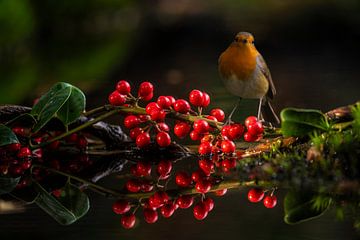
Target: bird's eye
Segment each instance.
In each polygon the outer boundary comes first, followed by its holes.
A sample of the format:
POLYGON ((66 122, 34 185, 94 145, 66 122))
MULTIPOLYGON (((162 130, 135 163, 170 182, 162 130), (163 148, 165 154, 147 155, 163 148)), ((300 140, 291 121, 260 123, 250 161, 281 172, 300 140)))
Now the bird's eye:
POLYGON ((247 43, 247 40, 245 39, 242 40, 243 43, 247 43))
POLYGON ((250 43, 254 45, 254 41, 253 41, 250 43))

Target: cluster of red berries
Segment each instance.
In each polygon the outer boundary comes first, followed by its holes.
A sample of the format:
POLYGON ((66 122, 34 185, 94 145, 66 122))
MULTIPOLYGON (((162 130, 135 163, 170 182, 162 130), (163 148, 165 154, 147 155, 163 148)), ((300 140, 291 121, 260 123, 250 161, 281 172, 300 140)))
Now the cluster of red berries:
MULTIPOLYGON (((45 159, 43 155, 45 149, 53 151, 58 149, 61 144, 74 145, 79 149, 86 149, 88 142, 84 136, 75 133, 70 135, 62 141, 55 141, 43 148, 38 148, 31 150, 29 146, 18 143, 11 144, 0 148, 0 173, 3 175, 7 175, 13 177, 17 177, 22 176, 17 186, 18 189, 28 186, 30 179, 24 175, 31 167, 33 163, 44 163, 45 159)), ((81 155, 75 160, 67 161, 66 165, 55 159, 49 160, 46 164, 57 170, 65 170, 74 173, 79 171, 82 167, 91 162, 87 156, 88 155, 81 155)), ((38 133, 30 139, 33 145, 40 144, 51 139, 61 133, 57 132, 48 132, 46 133, 38 133)), ((29 138, 30 129, 22 127, 13 127, 12 130, 19 139, 24 139, 29 138)), ((40 180, 44 178, 47 172, 37 168, 32 171, 33 176, 36 180, 40 180)))
POLYGON ((275 207, 277 203, 277 199, 275 195, 272 193, 264 198, 265 194, 264 190, 257 188, 253 188, 248 191, 248 200, 253 203, 257 203, 261 201, 263 201, 264 206, 267 208, 273 208, 275 207))

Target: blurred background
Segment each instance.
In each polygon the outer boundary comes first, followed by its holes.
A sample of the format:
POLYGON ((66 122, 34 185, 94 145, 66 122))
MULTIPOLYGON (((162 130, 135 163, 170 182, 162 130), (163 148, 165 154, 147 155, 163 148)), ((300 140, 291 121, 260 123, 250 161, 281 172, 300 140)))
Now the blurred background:
MULTIPOLYGON (((0 104, 21 104, 31 106, 33 101, 57 81, 70 82, 86 92, 88 108, 103 105, 118 80, 127 79, 135 86, 142 81, 152 81, 155 86, 155 95, 167 94, 185 98, 191 89, 196 88, 208 91, 212 98, 212 106, 220 106, 229 112, 237 99, 227 93, 217 71, 217 60, 221 52, 225 50, 238 31, 248 31, 254 33, 257 47, 266 60, 278 91, 274 104, 276 111, 288 106, 314 108, 325 110, 352 103, 360 99, 360 69, 359 65, 360 41, 360 2, 356 0, 153 0, 144 1, 124 0, 78 0, 74 1, 38 0, 0 0, 0 104)), ((275 211, 268 211, 260 206, 258 210, 239 200, 239 193, 234 193, 220 200, 215 213, 203 222, 196 224, 190 211, 168 221, 163 220, 153 227, 145 224, 134 230, 123 232, 116 217, 111 214, 109 201, 99 199, 95 201, 89 215, 75 225, 66 228, 59 226, 38 209, 32 209, 25 214, 0 216, 0 233, 6 237, 23 236, 20 231, 30 239, 42 239, 45 235, 57 239, 74 239, 79 237, 113 239, 121 238, 142 239, 149 236, 160 239, 217 239, 221 237, 238 237, 260 239, 357 239, 350 222, 335 222, 332 215, 313 222, 297 226, 287 226, 282 221, 282 201, 275 211), (44 233, 43 224, 49 224, 49 229, 44 233)), ((255 112, 257 103, 253 101, 243 101, 238 114, 239 118, 255 112)))

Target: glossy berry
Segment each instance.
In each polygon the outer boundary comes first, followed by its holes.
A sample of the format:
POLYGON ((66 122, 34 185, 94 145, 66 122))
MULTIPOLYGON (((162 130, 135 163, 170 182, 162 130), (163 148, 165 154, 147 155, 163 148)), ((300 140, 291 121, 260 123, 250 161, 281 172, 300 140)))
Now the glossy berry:
POLYGON ((221 149, 223 153, 227 154, 234 153, 236 147, 234 142, 230 140, 223 140, 221 143, 221 149))
POLYGON ((222 189, 215 191, 215 195, 218 196, 223 196, 227 193, 227 189, 225 188, 226 189, 222 189))
POLYGON ((32 161, 29 159, 25 159, 21 164, 21 168, 24 170, 26 170, 30 168, 32 164, 32 161))
POLYGON ((14 144, 10 144, 6 146, 7 151, 14 152, 19 151, 21 147, 21 144, 19 143, 12 143, 14 144))
POLYGON ((151 164, 148 162, 139 161, 136 165, 136 172, 137 174, 135 175, 143 177, 146 176, 150 176, 151 172, 151 164))
POLYGON ((212 198, 208 197, 206 197, 203 201, 203 202, 205 205, 208 212, 212 211, 214 207, 214 200, 212 198))
POLYGON ((131 128, 129 135, 131 139, 136 140, 137 136, 141 134, 142 132, 143 134, 143 132, 142 128, 137 127, 132 129, 131 128))
POLYGON ((259 136, 250 134, 251 133, 247 132, 244 134, 244 140, 247 142, 254 142, 258 140, 259 138, 259 136))
POLYGON ((112 206, 113 212, 116 214, 123 214, 127 212, 131 209, 130 203, 128 201, 124 200, 117 200, 112 206))
POLYGON ((261 201, 264 197, 264 191, 261 189, 257 188, 253 188, 249 190, 248 195, 248 200, 253 203, 256 203, 261 201))
POLYGON ((153 110, 150 114, 151 121, 152 120, 158 122, 164 121, 164 120, 166 116, 166 112, 162 110, 153 110))
POLYGON ((200 144, 198 149, 198 153, 202 155, 209 154, 212 152, 212 144, 209 142, 204 142, 200 144))
POLYGON ((144 101, 150 101, 153 97, 153 92, 150 93, 150 94, 143 96, 141 96, 141 99, 144 101))
POLYGON ((222 170, 225 172, 229 172, 232 169, 236 167, 236 160, 234 159, 224 159, 221 163, 222 170))
POLYGON ((125 104, 126 100, 126 96, 121 94, 117 91, 115 91, 111 93, 108 98, 109 103, 114 106, 120 106, 124 104, 125 104))
POLYGON ((167 109, 170 108, 170 107, 172 104, 171 100, 168 97, 164 96, 159 96, 157 100, 157 104, 163 109, 167 109))
POLYGON ((198 132, 199 134, 203 134, 209 131, 209 123, 206 121, 201 119, 194 121, 193 127, 194 131, 198 132))
POLYGON ((248 125, 248 133, 252 135, 258 135, 263 133, 264 131, 262 123, 258 122, 248 125))
POLYGON ((166 132, 159 132, 156 137, 157 144, 161 147, 166 147, 170 145, 171 144, 171 140, 170 135, 166 132))
POLYGON ((172 106, 175 102, 177 100, 172 96, 166 96, 170 101, 172 106))
POLYGON ((181 187, 188 187, 191 183, 191 178, 186 172, 182 171, 181 171, 177 173, 175 179, 176 184, 181 187))
POLYGON ((147 104, 146 109, 145 107, 146 113, 150 115, 153 111, 157 111, 161 110, 161 107, 155 102, 149 102, 151 103, 147 104))
POLYGON ((225 125, 227 126, 222 127, 221 131, 221 135, 224 137, 231 139, 229 133, 229 131, 231 127, 230 125, 225 125))
POLYGON ((124 126, 129 129, 136 127, 140 124, 140 120, 137 116, 133 115, 128 115, 130 116, 126 116, 124 120, 124 126))
POLYGON ((12 128, 12 130, 16 135, 21 136, 25 136, 27 135, 26 130, 25 128, 19 127, 16 127, 12 128))
POLYGON ((152 94, 153 94, 153 89, 154 89, 152 84, 149 82, 142 82, 139 87, 138 92, 138 96, 143 98, 152 94))
POLYGON ((189 112, 190 110, 190 106, 188 102, 186 100, 182 99, 178 99, 178 101, 177 99, 173 105, 174 110, 177 112, 185 114, 189 112))
POLYGON ((198 220, 202 220, 206 218, 208 214, 207 208, 206 207, 204 203, 203 202, 199 202, 199 203, 195 205, 193 209, 193 213, 194 217, 198 220))
POLYGON ((127 229, 133 228, 135 224, 136 220, 136 218, 134 214, 132 213, 124 215, 121 218, 121 223, 124 228, 127 229))
POLYGON ((157 124, 158 130, 160 131, 169 132, 170 128, 169 127, 166 123, 162 122, 158 123, 157 124))
POLYGON ((139 192, 141 188, 141 186, 139 182, 140 181, 138 181, 134 179, 131 179, 127 181, 125 185, 127 190, 130 192, 136 193, 134 192, 139 192))
POLYGON ((195 189, 198 191, 196 192, 202 193, 206 193, 210 191, 212 185, 210 181, 205 179, 198 181, 195 186, 195 189))
POLYGON ((172 169, 172 162, 169 160, 162 160, 158 163, 157 168, 157 172, 160 177, 164 177, 170 174, 170 173, 172 169))
POLYGON ((198 163, 200 168, 206 176, 209 176, 214 170, 214 165, 212 161, 207 159, 200 159, 198 163))
POLYGON ((192 196, 188 195, 183 195, 179 197, 178 197, 176 201, 176 203, 179 207, 179 208, 183 209, 187 209, 188 208, 193 204, 194 198, 192 196))
POLYGON ((203 106, 202 105, 204 100, 203 97, 203 93, 201 91, 197 90, 192 90, 189 95, 189 100, 191 104, 197 107, 203 106))
POLYGON ((176 136, 180 138, 184 138, 189 132, 191 128, 189 124, 185 122, 179 122, 181 123, 177 123, 174 128, 174 133, 176 136))
POLYGON ((169 197, 166 192, 160 191, 157 192, 149 198, 149 206, 153 208, 158 208, 162 206, 169 201, 169 197))
POLYGON ((158 219, 158 215, 157 211, 149 208, 145 208, 143 211, 144 215, 144 218, 146 222, 150 224, 155 223, 158 219))
POLYGON ((228 136, 231 140, 238 139, 242 136, 244 132, 244 128, 243 125, 239 124, 232 124, 229 129, 228 132, 228 136))
MULTIPOLYGON (((204 178, 205 176, 204 172, 200 169, 196 170, 196 171, 192 173, 191 177, 192 181, 197 182, 204 178)), ((209 174, 210 176, 210 173, 209 174)))
POLYGON ((140 134, 136 137, 136 144, 139 148, 143 148, 149 145, 150 143, 150 137, 149 133, 145 132, 140 134))
POLYGON ((31 150, 27 147, 22 147, 17 154, 17 157, 20 158, 26 158, 31 156, 32 155, 31 150))
POLYGON ((258 121, 257 117, 253 116, 250 116, 246 118, 245 123, 246 128, 248 128, 248 126, 257 122, 258 121))
POLYGON ((169 203, 165 204, 165 205, 161 207, 160 212, 164 218, 168 218, 172 216, 176 209, 176 207, 174 203, 169 203))
POLYGON ((202 107, 207 107, 210 103, 210 96, 205 92, 203 92, 203 100, 202 107))
POLYGON ((217 120, 217 121, 221 122, 225 120, 225 114, 223 110, 218 108, 214 109, 212 109, 210 113, 210 115, 215 117, 217 120))
POLYGON ((127 81, 123 80, 122 80, 118 82, 116 86, 116 89, 120 94, 127 95, 129 94, 131 90, 131 86, 130 85, 127 81))
POLYGON ((273 196, 266 196, 263 201, 264 206, 267 208, 273 208, 275 207, 277 203, 277 199, 275 195, 271 195, 273 196))
POLYGON ((191 131, 189 135, 190 137, 193 141, 197 141, 201 139, 203 135, 195 131, 191 131))

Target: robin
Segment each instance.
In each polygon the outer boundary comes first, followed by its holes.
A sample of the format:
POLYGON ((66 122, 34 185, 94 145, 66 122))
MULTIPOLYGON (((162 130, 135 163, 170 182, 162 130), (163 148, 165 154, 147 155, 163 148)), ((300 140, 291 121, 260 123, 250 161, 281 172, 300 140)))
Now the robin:
POLYGON ((253 35, 247 32, 239 32, 235 37, 234 41, 230 45, 220 56, 218 62, 219 72, 224 82, 227 89, 233 94, 240 97, 240 99, 244 98, 251 99, 259 99, 258 115, 258 119, 264 121, 264 117, 271 123, 280 123, 279 119, 273 109, 269 100, 273 99, 274 95, 277 93, 268 68, 265 61, 254 45, 254 39, 253 35))

